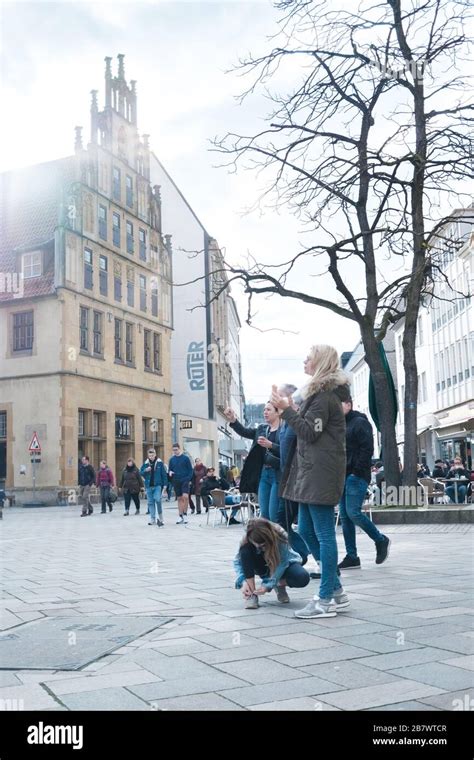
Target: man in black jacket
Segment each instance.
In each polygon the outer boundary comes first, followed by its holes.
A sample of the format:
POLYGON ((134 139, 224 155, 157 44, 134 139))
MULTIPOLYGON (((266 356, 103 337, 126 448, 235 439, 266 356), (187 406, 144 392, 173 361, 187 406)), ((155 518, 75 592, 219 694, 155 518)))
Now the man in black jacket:
POLYGON ((95 482, 95 471, 88 456, 83 456, 79 468, 78 478, 80 489, 80 498, 82 502, 82 512, 81 516, 91 515, 93 512, 93 508, 90 499, 90 491, 95 482))
POLYGON ((356 539, 356 526, 360 527, 376 543, 376 564, 381 564, 387 558, 390 544, 390 540, 385 536, 381 534, 373 523, 362 511, 362 507, 371 478, 371 464, 374 448, 372 427, 366 415, 352 409, 352 398, 342 403, 346 419, 346 478, 344 491, 339 508, 346 550, 346 556, 338 566, 341 569, 353 569, 361 567, 360 559, 357 554, 356 539))

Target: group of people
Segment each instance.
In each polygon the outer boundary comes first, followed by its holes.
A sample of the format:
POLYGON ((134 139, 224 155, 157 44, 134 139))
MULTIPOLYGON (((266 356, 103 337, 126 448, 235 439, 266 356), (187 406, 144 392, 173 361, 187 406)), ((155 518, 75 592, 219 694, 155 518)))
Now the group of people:
MULTIPOLYGON (((117 484, 123 491, 125 507, 124 516, 129 516, 131 501, 135 506, 135 514, 140 515, 140 495, 142 491, 146 492, 150 520, 149 524, 163 525, 162 504, 162 494, 164 489, 168 489, 168 498, 170 489, 168 473, 166 467, 152 447, 147 452, 148 457, 139 469, 133 458, 129 457, 117 484)), ((113 504, 117 498, 113 490, 115 483, 114 474, 105 460, 101 461, 97 474, 91 464, 88 456, 84 455, 81 460, 78 477, 79 483, 79 495, 82 506, 81 516, 87 516, 93 514, 93 507, 91 501, 91 489, 94 485, 99 489, 102 514, 106 513, 108 505, 109 512, 113 512, 113 504)))
POLYGON ((366 416, 352 409, 348 377, 340 368, 337 351, 332 346, 318 345, 312 347, 304 363, 304 372, 310 376, 309 382, 299 391, 293 385, 273 386, 271 397, 264 409, 264 422, 256 429, 244 428, 231 408, 224 411, 231 427, 240 435, 252 440, 252 446, 241 473, 239 491, 257 493, 261 517, 249 521, 234 564, 237 571, 236 587, 242 588, 246 609, 256 609, 259 605, 259 596, 275 589, 279 602, 284 603, 290 601, 285 587, 305 587, 311 576, 303 567, 311 553, 321 570, 313 575, 320 578, 319 593, 302 609, 295 612, 296 617, 305 619, 333 617, 351 605, 340 581, 341 570, 361 568, 356 545, 356 527, 360 527, 375 543, 377 565, 387 560, 391 541, 361 512, 370 479, 374 445, 372 429, 366 416), (339 505, 346 552, 344 559, 339 564, 335 528, 335 505, 339 505), (262 577, 262 586, 256 588, 255 575, 262 577), (292 528, 297 521, 298 532, 292 528))
POLYGON ((464 503, 467 496, 472 496, 472 484, 474 477, 474 473, 470 471, 465 467, 461 457, 457 455, 453 460, 447 461, 440 459, 435 460, 432 474, 429 468, 426 464, 418 464, 417 475, 418 478, 433 478, 435 481, 435 490, 442 490, 443 487, 440 481, 446 482, 445 492, 452 503, 464 503))
MULTIPOLYGON (((167 467, 152 448, 148 449, 146 461, 138 468, 133 458, 129 457, 117 484, 123 491, 125 506, 124 516, 129 516, 131 501, 135 506, 135 514, 140 515, 140 493, 145 491, 147 499, 147 511, 150 516, 149 525, 155 524, 160 527, 164 525, 162 502, 163 494, 166 488, 169 501, 171 489, 174 489, 178 504, 178 515, 177 524, 187 524, 188 505, 193 513, 201 514, 201 503, 207 512, 212 502, 211 491, 215 489, 229 490, 239 473, 238 468, 227 469, 226 474, 230 481, 221 476, 217 477, 215 468, 205 466, 200 459, 196 458, 193 465, 189 457, 178 444, 174 444, 172 456, 167 467)), ((81 516, 88 516, 94 512, 90 497, 91 489, 94 485, 100 490, 101 513, 112 512, 116 496, 113 490, 115 483, 113 472, 104 459, 100 462, 100 466, 96 474, 88 456, 83 456, 79 468, 79 483, 82 508, 81 516)), ((229 524, 238 524, 233 510, 229 524)))

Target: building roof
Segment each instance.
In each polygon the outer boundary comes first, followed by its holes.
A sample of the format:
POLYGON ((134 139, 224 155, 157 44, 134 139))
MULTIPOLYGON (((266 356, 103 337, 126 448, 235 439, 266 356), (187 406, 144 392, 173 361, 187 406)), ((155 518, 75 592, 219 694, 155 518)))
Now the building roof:
MULTIPOLYGON (((39 248, 54 239, 55 230, 59 223, 59 214, 63 187, 70 185, 74 181, 75 158, 70 157, 40 164, 0 174, 0 268, 4 273, 17 271, 17 253, 23 250, 39 248)), ((49 264, 42 276, 29 279, 24 282, 24 297, 43 295, 54 292, 54 257, 49 257, 49 264)), ((13 297, 11 293, 0 293, 0 300, 8 300, 13 297)))

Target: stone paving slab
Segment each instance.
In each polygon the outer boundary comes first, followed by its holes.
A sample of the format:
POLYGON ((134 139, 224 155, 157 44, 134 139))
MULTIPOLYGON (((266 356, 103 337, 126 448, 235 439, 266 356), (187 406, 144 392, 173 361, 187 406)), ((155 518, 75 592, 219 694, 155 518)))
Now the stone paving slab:
POLYGON ((249 707, 256 704, 274 701, 276 696, 281 700, 296 697, 308 696, 324 694, 327 702, 327 694, 344 689, 342 687, 330 682, 308 675, 307 677, 295 679, 276 684, 272 683, 232 689, 228 691, 222 691, 222 696, 226 697, 246 707, 249 707))
POLYGON ((394 675, 414 680, 433 685, 448 691, 458 688, 467 688, 474 687, 474 674, 467 670, 454 667, 442 663, 434 662, 408 666, 391 670, 390 672, 394 675))
POLYGON ((325 694, 325 701, 344 710, 362 710, 387 704, 387 699, 396 704, 398 696, 401 702, 441 694, 443 690, 430 685, 404 679, 401 679, 397 682, 391 682, 388 686, 384 684, 344 690, 334 694, 325 694))
POLYGON ((380 684, 390 684, 399 680, 395 671, 392 674, 368 668, 354 660, 344 662, 336 661, 329 663, 317 664, 300 668, 303 671, 310 674, 345 687, 349 689, 380 684))
POLYGON ((243 711, 243 707, 215 693, 199 693, 194 695, 182 696, 178 696, 166 699, 153 700, 152 704, 157 710, 186 711, 207 711, 211 710, 236 711, 243 711))
POLYGON ((118 687, 101 689, 88 692, 86 691, 67 694, 61 694, 61 702, 70 710, 99 711, 113 710, 142 711, 147 709, 151 709, 144 701, 140 699, 125 688, 118 687))

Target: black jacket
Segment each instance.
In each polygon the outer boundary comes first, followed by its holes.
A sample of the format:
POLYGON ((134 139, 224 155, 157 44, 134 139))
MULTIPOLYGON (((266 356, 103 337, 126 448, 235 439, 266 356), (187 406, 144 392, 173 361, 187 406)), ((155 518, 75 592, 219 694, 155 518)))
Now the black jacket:
POLYGON ((262 470, 264 462, 278 470, 280 466, 280 460, 279 429, 277 430, 276 441, 272 446, 271 450, 267 450, 256 442, 260 436, 268 437, 270 426, 266 423, 261 424, 256 428, 246 428, 238 421, 233 423, 230 423, 230 427, 240 436, 253 440, 253 443, 242 469, 239 490, 242 493, 257 493, 262 470))
POLYGON ((85 465, 81 463, 79 467, 79 478, 78 476, 79 485, 84 486, 91 485, 95 484, 95 471, 91 464, 85 465))
POLYGON ((228 490, 230 486, 229 482, 223 478, 218 478, 215 476, 206 476, 203 481, 201 485, 201 496, 208 496, 212 490, 217 489, 228 490))
POLYGON ((439 466, 435 466, 433 469, 432 477, 435 478, 445 478, 447 473, 446 469, 439 466))
POLYGON ((456 468, 452 467, 447 474, 446 478, 450 479, 454 479, 465 478, 469 483, 471 475, 470 471, 462 467, 460 468, 456 468))
POLYGON ((373 432, 372 427, 366 415, 357 411, 351 410, 346 416, 346 475, 352 474, 363 479, 368 483, 371 481, 371 463, 374 449, 373 432))
POLYGON ((126 492, 133 494, 138 494, 143 487, 144 489, 144 482, 139 470, 135 465, 132 469, 124 468, 121 476, 120 487, 126 492))

